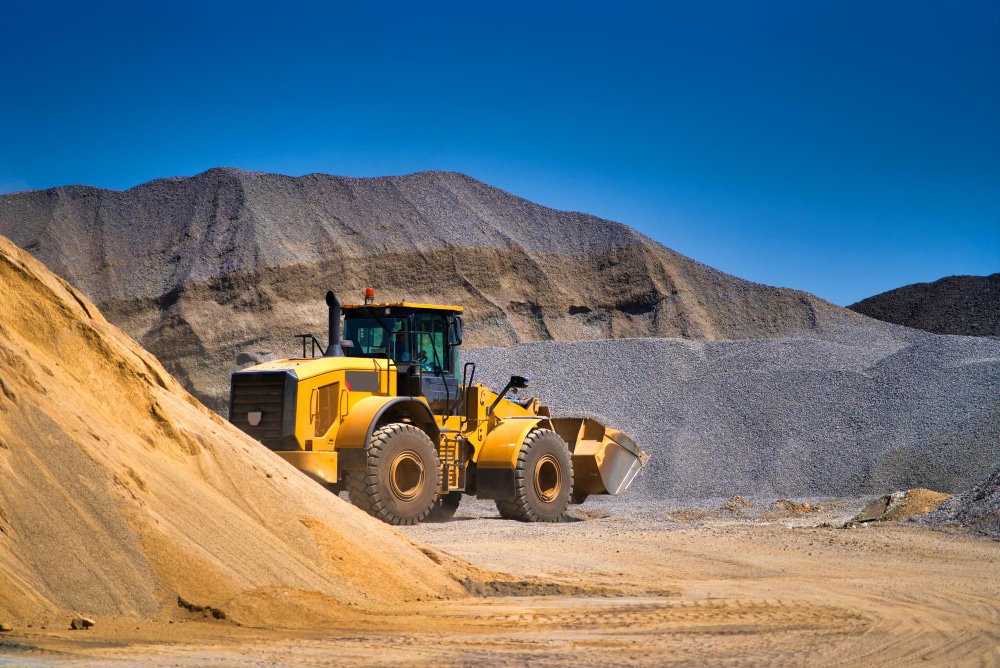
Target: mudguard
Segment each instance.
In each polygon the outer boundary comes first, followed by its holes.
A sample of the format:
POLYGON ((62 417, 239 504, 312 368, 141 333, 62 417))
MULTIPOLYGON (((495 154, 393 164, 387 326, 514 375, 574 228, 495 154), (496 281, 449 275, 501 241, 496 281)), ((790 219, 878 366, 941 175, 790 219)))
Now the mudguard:
POLYGON ((491 430, 480 449, 476 464, 476 497, 482 499, 513 500, 515 492, 515 481, 514 474, 519 453, 524 440, 533 429, 540 426, 549 427, 548 418, 531 416, 522 418, 516 417, 508 418, 500 422, 498 426, 491 430))
POLYGON ((368 444, 381 419, 389 412, 404 411, 410 414, 414 425, 425 431, 434 443, 438 442, 439 428, 429 407, 424 402, 408 397, 371 396, 361 400, 352 406, 348 415, 342 418, 334 445, 336 449, 362 448, 368 444))

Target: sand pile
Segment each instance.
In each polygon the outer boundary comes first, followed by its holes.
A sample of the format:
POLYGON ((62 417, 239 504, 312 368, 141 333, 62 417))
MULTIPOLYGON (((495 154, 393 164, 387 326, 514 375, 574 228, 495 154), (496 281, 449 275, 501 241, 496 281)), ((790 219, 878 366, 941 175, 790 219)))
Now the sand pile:
POLYGON ((940 507, 951 495, 921 488, 917 488, 893 493, 870 501, 857 516, 852 519, 850 523, 881 522, 898 521, 929 513, 940 507))
POLYGON ((461 591, 453 576, 466 578, 462 565, 449 564, 446 557, 420 549, 403 536, 335 498, 194 401, 151 356, 105 320, 87 299, 8 241, 0 237, 0 622, 29 621, 77 612, 89 617, 163 618, 187 615, 224 617, 228 622, 290 626, 327 623, 351 610, 383 606, 418 597, 447 596, 461 591))
POLYGON ((624 225, 580 213, 558 211, 540 206, 457 173, 427 172, 404 176, 361 179, 315 174, 299 178, 217 168, 191 178, 160 179, 122 192, 77 186, 0 196, 0 231, 82 291, 115 323, 160 359, 168 371, 200 399, 222 415, 227 409, 228 375, 240 365, 299 354, 295 334, 311 331, 325 341, 326 313, 323 296, 331 288, 346 302, 359 301, 366 286, 375 286, 379 299, 452 303, 466 306, 466 345, 505 345, 513 342, 658 336, 708 340, 781 336, 837 323, 861 323, 866 318, 801 292, 764 286, 732 277, 680 255, 624 225))
POLYGON ((963 491, 982 480, 1000 459, 1000 339, 942 336, 879 323, 865 328, 830 328, 811 336, 705 343, 666 339, 539 343, 465 351, 465 359, 478 362, 476 378, 500 388, 513 373, 531 378, 528 393, 541 397, 558 415, 591 414, 631 435, 652 457, 627 494, 628 498, 755 497, 859 496, 922 487, 953 493, 963 491))
POLYGON ((946 501, 939 508, 922 519, 923 523, 938 527, 959 527, 984 536, 1000 539, 1000 466, 998 466, 983 482, 967 492, 946 501))
POLYGON ((951 276, 929 283, 919 283, 905 286, 870 297, 849 306, 849 309, 873 318, 935 333, 978 336, 1000 336, 1000 272, 989 276, 951 276))

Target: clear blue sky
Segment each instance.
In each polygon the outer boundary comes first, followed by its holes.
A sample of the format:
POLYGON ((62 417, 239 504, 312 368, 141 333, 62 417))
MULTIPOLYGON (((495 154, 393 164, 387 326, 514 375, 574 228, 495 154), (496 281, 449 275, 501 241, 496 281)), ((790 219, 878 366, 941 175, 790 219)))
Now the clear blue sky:
POLYGON ((1000 272, 1000 2, 867 1, 418 3, 414 2, 105 2, 51 3, 7 0, 0 29, 0 193, 78 183, 121 189, 163 176, 191 175, 219 165, 297 175, 318 172, 365 177, 437 169, 460 171, 547 206, 586 212, 627 223, 679 252, 746 279, 806 290, 841 305, 907 283, 953 275, 1000 272))

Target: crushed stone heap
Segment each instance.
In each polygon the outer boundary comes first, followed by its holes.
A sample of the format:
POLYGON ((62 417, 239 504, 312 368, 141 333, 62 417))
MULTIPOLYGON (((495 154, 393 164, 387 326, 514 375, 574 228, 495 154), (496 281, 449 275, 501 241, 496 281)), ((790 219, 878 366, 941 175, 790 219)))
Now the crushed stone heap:
POLYGON ((327 623, 354 610, 395 604, 401 600, 458 594, 464 566, 433 553, 440 565, 405 537, 334 497, 197 403, 150 355, 104 319, 91 302, 7 240, 0 237, 0 619, 21 621, 78 613, 88 617, 171 618, 201 610, 247 625, 294 626, 327 623))
POLYGON ((1000 272, 987 276, 949 276, 933 282, 907 285, 867 298, 847 307, 854 311, 875 319, 940 334, 1000 337, 1000 272))
POLYGON ((1000 465, 987 478, 974 488, 961 495, 948 500, 935 511, 920 519, 921 523, 937 527, 958 527, 977 534, 1000 540, 1000 465))
POLYGON ((627 432, 652 458, 628 491, 627 499, 648 498, 728 497, 737 494, 769 496, 847 496, 881 494, 919 486, 950 494, 965 491, 985 476, 1000 460, 1000 339, 942 336, 871 321, 867 327, 827 328, 815 335, 704 343, 669 339, 644 339, 538 343, 464 351, 465 361, 477 361, 476 380, 502 387, 510 373, 530 377, 528 394, 539 396, 558 416, 593 413, 599 420, 627 432))

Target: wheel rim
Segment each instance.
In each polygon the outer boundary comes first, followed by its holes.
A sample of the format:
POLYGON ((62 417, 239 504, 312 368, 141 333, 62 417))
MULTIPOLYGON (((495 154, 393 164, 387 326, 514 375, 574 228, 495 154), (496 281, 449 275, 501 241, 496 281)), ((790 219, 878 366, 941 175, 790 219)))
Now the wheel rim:
POLYGON ((410 450, 399 453, 393 460, 390 469, 388 482, 393 495, 404 501, 410 501, 418 496, 423 487, 424 475, 424 468, 418 455, 410 450))
POLYGON ((561 487, 561 471, 558 463, 552 455, 546 454, 535 464, 534 479, 534 486, 538 498, 545 503, 551 503, 558 498, 561 487))

